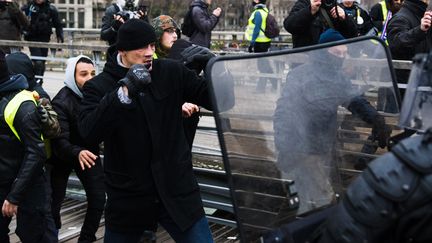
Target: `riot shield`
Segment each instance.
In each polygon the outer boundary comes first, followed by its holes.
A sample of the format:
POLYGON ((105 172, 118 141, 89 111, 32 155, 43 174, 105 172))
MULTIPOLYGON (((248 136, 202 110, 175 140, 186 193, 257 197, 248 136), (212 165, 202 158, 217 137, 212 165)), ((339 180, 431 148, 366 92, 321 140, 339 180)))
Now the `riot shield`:
POLYGON ((398 133, 399 100, 388 51, 381 41, 370 37, 305 48, 260 54, 219 57, 211 61, 206 69, 213 87, 214 113, 226 171, 228 176, 237 221, 242 242, 254 242, 267 232, 335 204, 344 189, 371 160, 386 151, 382 142, 391 134, 398 133), (233 83, 229 88, 224 85, 233 83))
POLYGON ((419 54, 415 56, 409 79, 400 117, 400 125, 404 127, 413 129, 417 131, 424 131, 432 126, 432 115, 431 111, 432 101, 432 53, 427 54, 419 54))

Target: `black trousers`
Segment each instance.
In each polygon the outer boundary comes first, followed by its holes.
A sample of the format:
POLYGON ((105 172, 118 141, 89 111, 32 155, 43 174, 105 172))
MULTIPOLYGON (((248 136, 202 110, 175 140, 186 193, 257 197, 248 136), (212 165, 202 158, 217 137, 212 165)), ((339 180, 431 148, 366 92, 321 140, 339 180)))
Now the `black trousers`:
MULTIPOLYGON (((277 79, 275 78, 260 78, 257 84, 256 91, 259 92, 264 93, 265 91, 267 80, 269 80, 272 86, 272 91, 276 91, 277 87, 277 79)), ((262 73, 273 73, 273 71, 267 58, 260 58, 257 63, 258 67, 257 65, 258 70, 262 73)), ((254 53, 259 53, 268 52, 269 48, 270 48, 271 42, 267 42, 263 43, 256 42, 254 46, 254 53)))
MULTIPOLYGON (((23 243, 43 243, 50 242, 46 234, 47 222, 47 217, 48 211, 46 206, 46 202, 45 181, 43 176, 39 176, 29 187, 23 200, 20 202, 16 218, 17 224, 15 232, 23 243)), ((9 225, 12 218, 0 216, 0 243, 9 243, 9 225)), ((11 188, 11 185, 0 185, 0 199, 2 206, 11 188)))
POLYGON ((53 166, 51 174, 52 198, 51 208, 54 220, 56 224, 57 228, 61 228, 60 208, 65 197, 67 184, 70 173, 74 170, 81 182, 85 190, 88 204, 85 218, 78 242, 91 242, 96 240, 95 234, 98 229, 101 218, 104 208, 106 199, 105 192, 103 168, 102 167, 101 162, 98 158, 94 167, 82 170, 78 162, 73 165, 69 163, 61 161, 56 161, 53 166))

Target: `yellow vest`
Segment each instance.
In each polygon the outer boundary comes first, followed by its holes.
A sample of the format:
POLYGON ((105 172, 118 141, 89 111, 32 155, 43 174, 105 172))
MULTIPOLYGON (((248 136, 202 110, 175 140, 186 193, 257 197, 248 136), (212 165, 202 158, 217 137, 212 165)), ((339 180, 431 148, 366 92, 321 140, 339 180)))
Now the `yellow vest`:
MULTIPOLYGON (((381 5, 381 8, 383 16, 383 25, 385 24, 387 19, 388 11, 386 4, 386 2, 385 1, 382 1, 378 3, 381 5)), ((378 32, 378 35, 381 39, 382 32, 378 32)), ((388 46, 388 44, 387 39, 386 37, 385 41, 388 46)), ((385 27, 386 26, 383 26, 383 30, 385 27)))
POLYGON ((158 57, 156 53, 157 52, 154 52, 153 57, 153 59, 158 59, 158 57))
MULTIPOLYGON (((37 107, 37 103, 34 97, 32 92, 25 90, 23 90, 14 96, 8 103, 5 108, 4 113, 4 117, 7 124, 19 141, 21 141, 21 139, 18 133, 14 127, 13 125, 15 116, 18 111, 18 110, 22 103, 28 101, 32 101, 37 107)), ((43 142, 44 140, 45 145, 45 149, 48 157, 52 156, 51 155, 50 145, 50 141, 43 138, 43 136, 41 133, 41 138, 43 142)))
POLYGON ((266 21, 268 14, 268 9, 266 8, 260 8, 253 11, 248 21, 248 25, 245 32, 245 36, 248 41, 251 41, 252 39, 253 32, 255 27, 254 21, 254 17, 257 10, 261 15, 262 19, 262 21, 260 29, 259 34, 255 41, 261 43, 269 42, 272 40, 266 36, 265 37, 264 31, 266 28, 266 21))

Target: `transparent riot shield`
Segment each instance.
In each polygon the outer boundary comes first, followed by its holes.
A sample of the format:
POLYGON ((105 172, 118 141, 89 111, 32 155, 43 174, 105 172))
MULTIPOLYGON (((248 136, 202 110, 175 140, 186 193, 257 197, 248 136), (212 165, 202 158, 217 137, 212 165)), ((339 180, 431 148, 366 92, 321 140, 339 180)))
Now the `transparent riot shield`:
POLYGON ((397 124, 399 113, 399 100, 388 51, 382 43, 372 38, 361 38, 352 40, 307 48, 261 54, 221 57, 215 59, 206 67, 212 83, 215 108, 214 113, 237 220, 242 242, 254 242, 267 232, 305 216, 326 208, 337 202, 344 189, 372 159, 387 151, 384 144, 390 136, 400 132, 397 124))
POLYGON ((418 54, 414 59, 403 104, 400 119, 400 125, 404 127, 413 129, 419 131, 423 131, 431 127, 432 127, 432 115, 430 111, 432 104, 432 53, 427 54, 418 54))

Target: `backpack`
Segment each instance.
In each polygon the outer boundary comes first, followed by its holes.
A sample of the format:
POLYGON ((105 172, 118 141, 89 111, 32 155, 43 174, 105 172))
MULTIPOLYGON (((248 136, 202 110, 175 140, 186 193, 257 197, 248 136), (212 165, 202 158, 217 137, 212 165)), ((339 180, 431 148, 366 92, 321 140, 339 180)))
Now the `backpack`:
POLYGON ((280 33, 280 28, 279 30, 278 24, 275 18, 272 14, 268 13, 268 15, 266 21, 266 29, 263 31, 266 37, 267 36, 269 38, 273 38, 278 37, 280 33))
POLYGON ((187 35, 185 36, 191 37, 196 28, 195 29, 195 25, 193 21, 192 15, 192 11, 193 7, 190 7, 184 18, 184 20, 181 26, 181 30, 182 34, 187 35))

